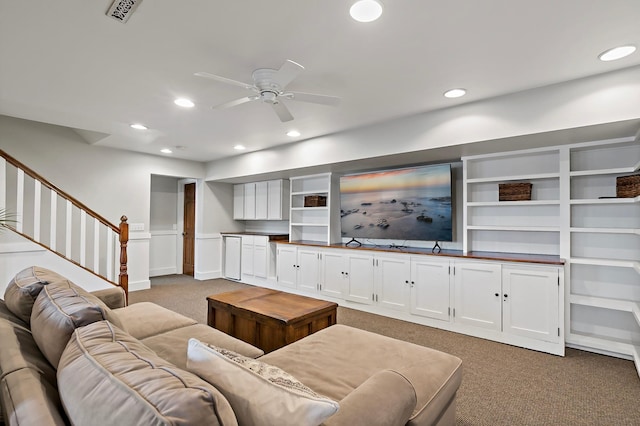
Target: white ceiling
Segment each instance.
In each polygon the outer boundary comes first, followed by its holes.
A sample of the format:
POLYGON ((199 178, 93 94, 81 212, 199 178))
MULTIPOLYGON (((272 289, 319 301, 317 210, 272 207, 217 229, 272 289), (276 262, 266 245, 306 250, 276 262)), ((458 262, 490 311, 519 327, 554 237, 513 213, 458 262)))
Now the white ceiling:
POLYGON ((191 0, 187 1, 143 0, 125 25, 105 15, 113 0, 0 0, 0 114, 71 127, 78 130, 87 143, 160 155, 160 148, 184 146, 172 154, 178 158, 207 161, 239 154, 231 147, 241 143, 251 151, 293 142, 285 133, 293 127, 303 133, 299 140, 346 130, 385 120, 584 77, 640 64, 640 52, 616 62, 600 62, 596 55, 613 46, 632 43, 640 47, 640 1, 636 0, 384 0, 385 10, 380 20, 363 25, 349 18, 350 0, 191 0), (268 105, 254 102, 218 111, 209 107, 248 95, 245 89, 193 76, 199 70, 250 83, 255 68, 278 68, 289 58, 307 68, 287 89, 342 97, 341 106, 334 107, 290 101, 285 102, 296 119, 282 124, 268 105), (454 87, 466 87, 469 95, 458 99, 445 99, 441 93, 454 87), (182 109, 172 104, 175 97, 190 97, 197 105, 192 109, 182 109), (136 121, 149 126, 149 131, 136 131, 128 126, 136 121))

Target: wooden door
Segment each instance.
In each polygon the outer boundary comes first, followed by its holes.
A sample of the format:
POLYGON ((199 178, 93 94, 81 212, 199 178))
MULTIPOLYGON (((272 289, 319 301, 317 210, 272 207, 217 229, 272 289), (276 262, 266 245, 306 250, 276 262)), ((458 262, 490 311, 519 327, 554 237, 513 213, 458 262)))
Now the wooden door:
POLYGON ((183 241, 183 274, 194 276, 194 262, 195 240, 195 213, 196 191, 196 183, 190 183, 185 185, 184 190, 184 218, 183 241))

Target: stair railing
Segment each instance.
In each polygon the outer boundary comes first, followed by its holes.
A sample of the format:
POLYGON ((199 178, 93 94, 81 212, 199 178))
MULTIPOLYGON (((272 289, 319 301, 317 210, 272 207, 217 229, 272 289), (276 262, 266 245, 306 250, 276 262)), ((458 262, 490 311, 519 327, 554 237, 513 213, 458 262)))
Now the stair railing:
POLYGON ((12 213, 11 222, 3 225, 31 241, 89 272, 123 289, 128 300, 127 248, 129 233, 126 215, 121 217, 119 225, 115 225, 19 161, 0 149, 0 208, 12 213))

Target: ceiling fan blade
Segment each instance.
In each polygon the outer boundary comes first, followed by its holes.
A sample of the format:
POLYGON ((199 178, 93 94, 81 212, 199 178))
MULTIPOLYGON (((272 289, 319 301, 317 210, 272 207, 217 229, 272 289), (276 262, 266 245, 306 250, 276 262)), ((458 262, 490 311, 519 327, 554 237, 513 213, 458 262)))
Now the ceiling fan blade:
POLYGON ((291 60, 287 60, 281 67, 273 76, 273 81, 279 85, 283 89, 292 81, 304 70, 303 66, 291 60))
POLYGON ((326 105, 332 106, 336 106, 340 104, 341 100, 339 97, 307 93, 299 92, 288 92, 280 95, 294 101, 308 102, 326 105))
POLYGON ((252 101, 256 100, 260 98, 258 95, 254 95, 256 96, 249 96, 238 99, 212 107, 214 109, 222 109, 229 108, 235 106, 252 101))
POLYGON ((278 103, 273 103, 271 104, 274 110, 282 122, 285 122, 293 120, 293 117, 286 106, 281 102, 276 102, 278 103))
POLYGON ((219 81, 224 83, 242 87, 248 89, 257 91, 258 90, 254 85, 234 80, 224 77, 212 74, 205 72, 198 72, 194 74, 195 76, 207 78, 219 81))

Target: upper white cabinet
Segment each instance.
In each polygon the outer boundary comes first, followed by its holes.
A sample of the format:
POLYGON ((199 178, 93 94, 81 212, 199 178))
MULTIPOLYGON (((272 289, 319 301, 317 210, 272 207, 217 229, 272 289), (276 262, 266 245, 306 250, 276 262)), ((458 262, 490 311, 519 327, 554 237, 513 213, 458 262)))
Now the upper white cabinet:
POLYGON ((570 327, 566 340, 569 344, 609 352, 620 353, 637 358, 640 353, 640 253, 640 195, 633 198, 616 198, 616 177, 640 173, 640 143, 635 137, 615 140, 574 145, 570 149, 570 186, 568 248, 569 279, 570 327))
POLYGON ((339 229, 339 206, 337 180, 331 173, 294 177, 290 178, 291 191, 290 208, 290 241, 309 241, 321 243, 331 243, 338 242, 340 238, 339 229), (326 206, 305 206, 305 198, 312 196, 326 197, 326 206))
POLYGON ((549 148, 481 156, 463 157, 464 203, 463 226, 464 230, 463 245, 463 252, 480 251, 545 254, 554 255, 560 254, 560 165, 558 148, 549 148), (532 183, 531 200, 521 201, 499 201, 499 185, 503 183, 516 183, 519 182, 532 183))
POLYGON ((234 185, 234 205, 233 207, 234 219, 239 220, 287 220, 289 211, 289 181, 284 179, 277 179, 277 180, 254 182, 234 185))

